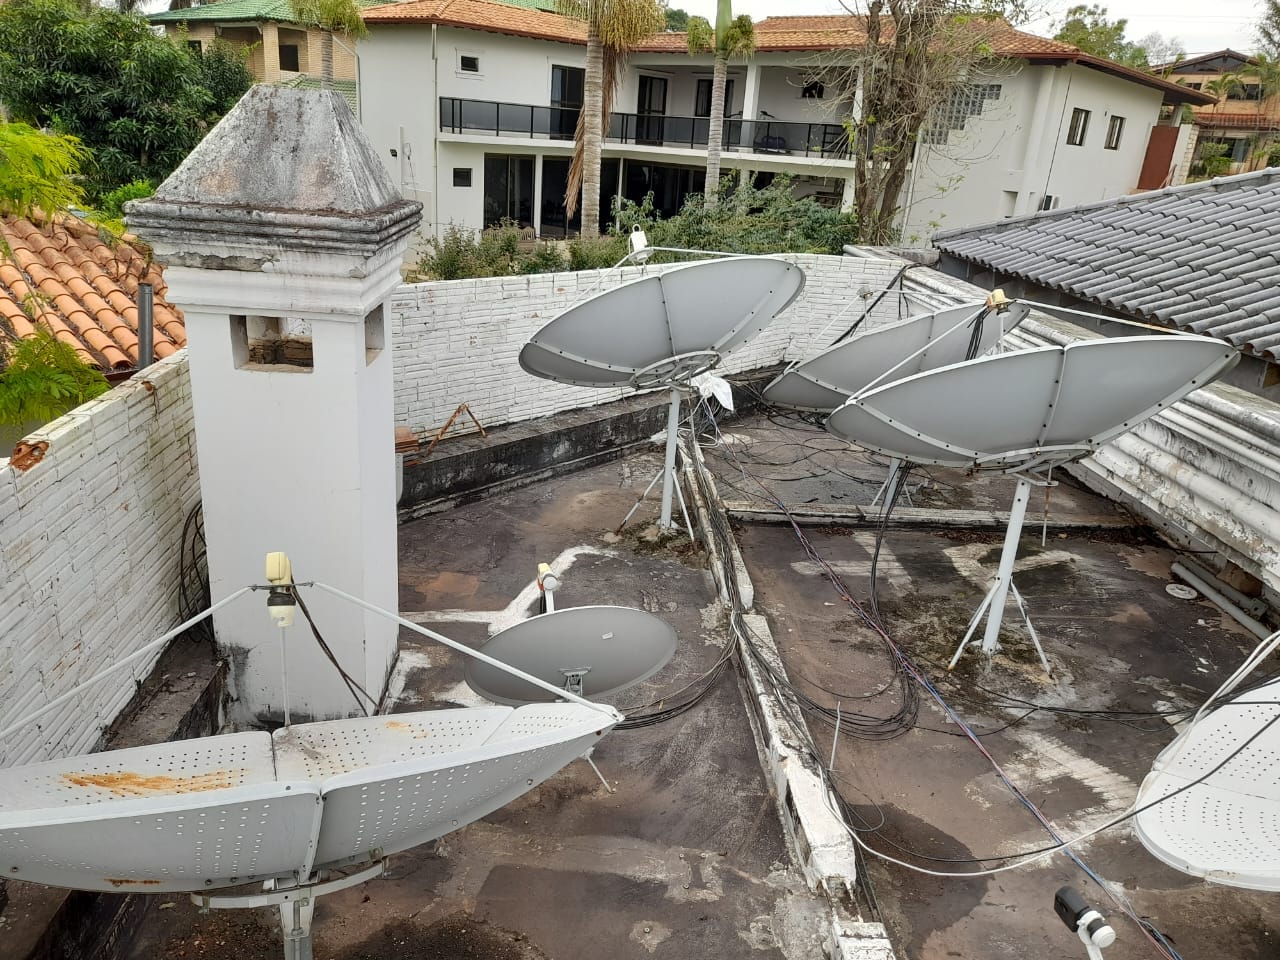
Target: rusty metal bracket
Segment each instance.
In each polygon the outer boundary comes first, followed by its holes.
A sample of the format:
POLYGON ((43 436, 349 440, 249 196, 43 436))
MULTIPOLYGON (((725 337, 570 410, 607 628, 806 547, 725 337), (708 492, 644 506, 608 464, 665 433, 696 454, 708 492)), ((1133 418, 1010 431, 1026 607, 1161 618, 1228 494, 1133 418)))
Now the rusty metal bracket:
POLYGON ((445 436, 460 415, 465 412, 475 425, 482 438, 487 438, 487 433, 482 425, 472 412, 467 403, 461 403, 434 438, 423 454, 423 458, 428 457, 434 449, 445 436))

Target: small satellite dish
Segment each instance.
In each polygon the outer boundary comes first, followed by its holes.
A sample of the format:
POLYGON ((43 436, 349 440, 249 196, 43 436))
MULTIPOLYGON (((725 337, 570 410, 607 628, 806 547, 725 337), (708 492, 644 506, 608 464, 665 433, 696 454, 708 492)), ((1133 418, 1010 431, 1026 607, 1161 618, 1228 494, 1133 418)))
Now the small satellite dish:
POLYGON ((1169 797, 1135 816, 1135 830, 1142 844, 1159 860, 1185 873, 1216 883, 1256 890, 1280 892, 1280 779, 1275 760, 1280 754, 1280 722, 1267 727, 1280 712, 1280 681, 1273 681, 1238 696, 1199 719, 1159 754, 1139 790, 1136 805, 1139 809, 1164 797, 1169 797))
POLYGON ((829 412, 845 403, 852 396, 885 379, 893 381, 966 360, 969 355, 980 356, 990 352, 1005 335, 1019 325, 1029 313, 1029 306, 1015 302, 1003 311, 988 310, 983 303, 970 303, 911 317, 901 322, 868 330, 833 345, 783 372, 763 390, 765 401, 775 405, 804 411, 829 412))
MULTIPOLYGON (((587 606, 559 610, 531 618, 499 632, 479 649, 483 654, 584 697, 599 698, 625 690, 657 673, 674 656, 677 640, 675 631, 664 621, 641 610, 615 606, 587 606)), ((465 680, 473 690, 493 702, 512 705, 552 701, 552 694, 494 667, 469 658, 465 667, 465 680)))
POLYGON ((661 529, 671 530, 672 494, 679 491, 674 479, 681 392, 693 379, 717 367, 723 356, 755 337, 800 294, 806 278, 800 268, 777 258, 743 256, 688 263, 620 285, 575 304, 540 329, 518 355, 521 367, 532 375, 567 384, 590 387, 671 388, 663 478, 661 529))
POLYGON ((1217 339, 1190 335, 1094 339, 985 357, 914 375, 853 396, 827 419, 827 430, 843 439, 905 461, 1017 474, 1018 483, 994 584, 978 608, 948 668, 954 667, 985 614, 988 618, 981 649, 990 654, 998 648, 998 635, 1009 592, 1013 593, 1046 673, 1050 667, 1013 580, 1013 567, 1032 485, 1050 485, 1033 473, 1083 457, 1224 373, 1238 362, 1240 354, 1217 339))
POLYGON ((1215 338, 1186 335, 1096 339, 978 358, 902 379, 854 396, 827 419, 827 430, 861 446, 917 463, 1013 472, 1079 459, 1221 375, 1239 362, 1239 352, 1215 338))
POLYGON ((804 272, 794 265, 772 257, 735 257, 685 264, 620 285, 574 305, 540 329, 519 353, 520 366, 531 375, 564 383, 590 387, 656 387, 682 383, 718 365, 720 358, 756 336, 801 293, 804 283, 804 272))

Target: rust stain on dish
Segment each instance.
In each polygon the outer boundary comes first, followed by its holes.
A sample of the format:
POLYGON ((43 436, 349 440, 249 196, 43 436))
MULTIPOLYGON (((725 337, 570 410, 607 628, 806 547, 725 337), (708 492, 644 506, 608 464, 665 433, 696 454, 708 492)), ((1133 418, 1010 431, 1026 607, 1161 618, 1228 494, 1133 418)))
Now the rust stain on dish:
POLYGON ((408 732, 412 734, 414 739, 424 739, 433 736, 431 729, 424 729, 414 724, 398 721, 389 721, 384 725, 389 729, 400 730, 408 732))
POLYGON ((162 881, 153 879, 133 880, 129 879, 111 878, 107 877, 105 881, 114 887, 118 887, 138 885, 159 885, 162 881))
POLYGON ((161 794, 183 794, 231 788, 244 770, 227 770, 187 777, 156 775, 146 776, 132 772, 92 773, 67 773, 63 775, 64 781, 77 786, 105 789, 117 796, 143 796, 161 794))

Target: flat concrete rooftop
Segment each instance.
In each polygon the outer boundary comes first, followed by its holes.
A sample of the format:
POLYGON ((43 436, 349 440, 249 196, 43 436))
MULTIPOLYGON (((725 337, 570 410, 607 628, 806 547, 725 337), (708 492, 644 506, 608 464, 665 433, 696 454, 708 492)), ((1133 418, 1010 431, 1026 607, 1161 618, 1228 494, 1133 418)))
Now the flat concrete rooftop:
MULTIPOLYGON (((769 794, 732 669, 725 671, 700 705, 668 723, 608 735, 593 757, 617 792, 610 794, 581 760, 514 803, 436 843, 395 856, 388 876, 317 902, 314 955, 325 960, 395 957, 578 958, 725 957, 798 958, 822 956, 818 938, 828 911, 790 864, 778 815, 769 794)), ((620 707, 646 703, 699 677, 721 657, 727 634, 704 557, 684 540, 661 548, 636 535, 644 524, 611 534, 662 462, 646 453, 545 482, 400 527, 400 603, 405 615, 463 642, 481 643, 493 624, 507 624, 532 612, 515 601, 543 561, 552 562, 563 579, 557 605, 620 604, 649 610, 673 624, 681 643, 671 664, 644 684, 614 698, 620 707)), ((199 915, 185 897, 175 896, 151 913, 131 957, 278 958, 277 922, 268 910, 199 915)), ((463 682, 461 656, 405 630, 394 688, 396 712, 481 702, 463 682)))
MULTIPOLYGON (((734 669, 728 669, 694 708, 665 724, 610 734, 594 756, 617 793, 608 793, 585 763, 578 761, 524 798, 441 841, 397 856, 387 877, 319 901, 315 957, 336 960, 391 957, 618 958, 821 957, 830 904, 810 893, 792 858, 761 765, 734 669)), ((932 470, 912 477, 909 501, 886 531, 879 562, 878 604, 891 631, 981 737, 983 746, 1065 836, 1101 823, 1128 807, 1153 758, 1177 731, 1163 713, 1198 704, 1254 645, 1252 637, 1210 603, 1175 599, 1164 591, 1176 553, 1124 512, 1064 477, 1050 495, 1046 543, 1040 544, 1041 491, 1032 502, 1016 575, 1054 669, 1046 678, 1011 608, 1000 654, 989 660, 971 648, 953 674, 944 669, 995 566, 1014 482, 932 470)), ((656 448, 402 525, 400 608, 411 618, 470 644, 527 613, 528 587, 538 561, 552 562, 563 577, 559 606, 611 603, 640 607, 668 619, 681 639, 675 660, 645 684, 616 698, 619 707, 645 704, 698 678, 720 658, 729 633, 704 553, 682 539, 660 545, 640 535, 657 510, 652 503, 620 538, 611 533, 660 465, 656 448)), ((725 443, 701 439, 757 594, 793 683, 825 706, 887 717, 900 706, 886 650, 824 579, 768 497, 777 496, 806 521, 805 534, 862 603, 868 601, 875 530, 865 508, 884 476, 884 465, 799 420, 755 415, 724 426, 725 443)), ((962 872, 996 864, 966 862, 1046 846, 1050 836, 926 694, 915 725, 891 740, 860 740, 847 724, 836 747, 834 776, 866 845, 933 869, 962 872)), ((1120 935, 1107 960, 1157 956, 1143 934, 1065 856, 978 880, 931 877, 866 858, 875 901, 862 918, 886 923, 903 960, 1069 960, 1084 952, 1051 911, 1056 887, 1072 883, 1106 914, 1120 935)), ((1203 883, 1158 864, 1124 825, 1079 846, 1080 856, 1140 915, 1158 926, 1186 959, 1276 957, 1280 928, 1274 897, 1203 883)), ((280 948, 271 912, 199 914, 184 897, 167 897, 147 918, 131 957, 275 958, 280 948)), ((406 631, 393 691, 395 712, 479 702, 463 682, 459 657, 406 631)), ((814 720, 809 729, 822 755, 831 750, 832 728, 814 720)))

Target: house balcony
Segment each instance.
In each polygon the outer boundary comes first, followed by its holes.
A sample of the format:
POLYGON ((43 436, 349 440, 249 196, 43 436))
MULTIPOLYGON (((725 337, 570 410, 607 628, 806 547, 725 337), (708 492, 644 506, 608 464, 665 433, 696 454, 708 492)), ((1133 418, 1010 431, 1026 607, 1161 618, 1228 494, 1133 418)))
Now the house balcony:
MULTIPOLYGON (((441 134, 573 141, 580 109, 442 97, 439 104, 441 134)), ((849 134, 841 124, 727 118, 723 127, 723 151, 777 158, 806 158, 812 160, 847 160, 849 156, 849 134)), ((612 113, 606 142, 656 150, 669 155, 675 149, 704 154, 708 141, 709 119, 705 117, 677 116, 658 114, 612 113)))

